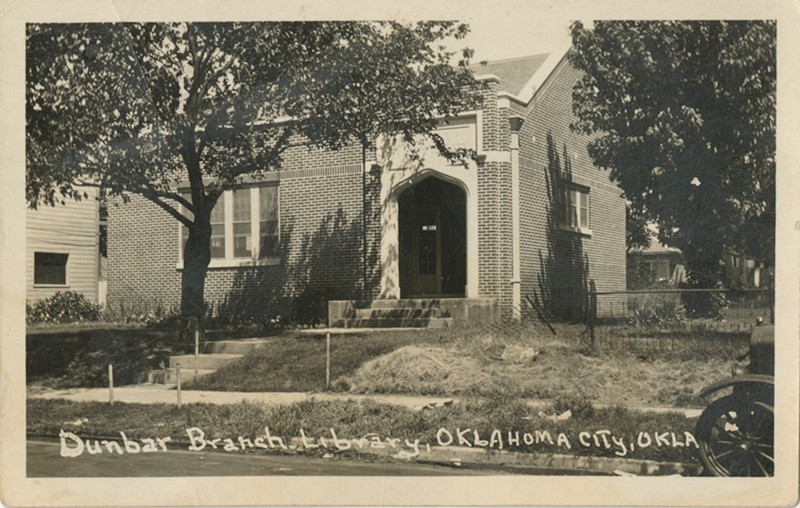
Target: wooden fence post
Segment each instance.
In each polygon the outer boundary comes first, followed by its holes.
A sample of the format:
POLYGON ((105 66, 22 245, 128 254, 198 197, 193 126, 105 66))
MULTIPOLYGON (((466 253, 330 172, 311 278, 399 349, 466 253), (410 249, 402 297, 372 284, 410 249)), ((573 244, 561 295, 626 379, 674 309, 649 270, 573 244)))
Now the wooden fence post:
POLYGON ((177 387, 176 385, 177 397, 177 408, 181 408, 182 403, 181 398, 181 366, 180 362, 176 362, 176 379, 177 387))
POLYGON ((330 390, 331 368, 331 334, 329 330, 326 334, 326 390, 330 390))
POLYGON ((194 369, 194 382, 196 383, 198 379, 198 372, 199 352, 200 330, 198 322, 195 317, 194 326, 194 338, 195 346, 194 369))
POLYGON ((113 387, 114 389, 113 369, 113 365, 109 363, 108 367, 109 389, 109 401, 110 405, 114 406, 114 394, 113 387))
POLYGON ((594 280, 590 280, 589 287, 589 307, 588 311, 589 331, 592 353, 596 352, 595 331, 595 321, 597 313, 597 295, 596 286, 594 280))

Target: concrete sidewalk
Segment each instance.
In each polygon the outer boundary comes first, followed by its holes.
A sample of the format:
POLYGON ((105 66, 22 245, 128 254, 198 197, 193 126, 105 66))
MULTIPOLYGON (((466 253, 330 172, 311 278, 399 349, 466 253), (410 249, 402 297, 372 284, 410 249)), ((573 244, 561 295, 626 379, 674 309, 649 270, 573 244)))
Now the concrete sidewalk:
MULTIPOLYGON (((449 397, 414 396, 406 395, 332 393, 326 392, 231 392, 181 390, 181 403, 234 404, 244 401, 275 405, 289 404, 310 400, 320 401, 343 400, 371 400, 376 402, 397 405, 419 410, 426 406, 447 405, 457 399, 449 397)), ((154 385, 136 385, 114 388, 114 401, 122 403, 165 404, 177 404, 177 392, 172 385, 152 384, 154 385)), ((109 388, 77 388, 75 389, 29 391, 29 397, 52 399, 63 399, 81 402, 109 402, 109 388)), ((690 408, 632 407, 630 409, 663 413, 682 413, 688 418, 698 417, 703 410, 690 408)), ((550 401, 530 399, 526 403, 533 408, 541 408, 547 406, 550 401)))

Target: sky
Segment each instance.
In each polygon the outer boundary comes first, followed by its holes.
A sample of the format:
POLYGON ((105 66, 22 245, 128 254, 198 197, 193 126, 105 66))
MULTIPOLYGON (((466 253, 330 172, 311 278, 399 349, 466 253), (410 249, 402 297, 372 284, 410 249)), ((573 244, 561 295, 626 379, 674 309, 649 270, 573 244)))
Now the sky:
POLYGON ((501 10, 491 16, 481 15, 470 16, 463 20, 471 26, 471 32, 464 42, 466 46, 475 50, 474 61, 504 59, 550 52, 560 48, 565 48, 570 44, 569 29, 570 19, 530 18, 524 15, 525 21, 520 19, 520 13, 514 10, 501 10))

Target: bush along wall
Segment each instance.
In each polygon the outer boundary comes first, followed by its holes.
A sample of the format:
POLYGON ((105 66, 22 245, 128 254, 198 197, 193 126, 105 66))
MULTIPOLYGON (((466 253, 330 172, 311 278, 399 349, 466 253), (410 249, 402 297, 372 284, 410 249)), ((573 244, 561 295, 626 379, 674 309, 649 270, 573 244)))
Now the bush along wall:
POLYGON ((89 321, 99 321, 101 314, 101 306, 93 303, 86 299, 83 294, 70 291, 55 293, 52 297, 39 300, 31 304, 26 303, 26 324, 71 323, 89 321))

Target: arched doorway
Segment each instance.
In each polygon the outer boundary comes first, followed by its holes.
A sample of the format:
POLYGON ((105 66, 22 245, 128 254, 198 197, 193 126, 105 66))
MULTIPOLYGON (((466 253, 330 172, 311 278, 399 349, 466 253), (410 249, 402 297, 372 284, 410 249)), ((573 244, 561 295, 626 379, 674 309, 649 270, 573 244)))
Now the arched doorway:
POLYGON ((405 298, 438 296, 447 297, 464 297, 467 280, 467 246, 466 193, 462 188, 436 177, 431 176, 402 191, 398 197, 399 273, 401 297, 405 298))

